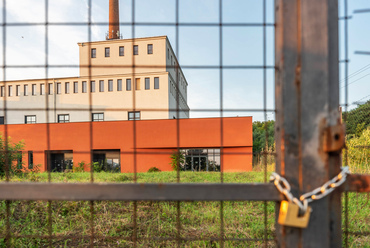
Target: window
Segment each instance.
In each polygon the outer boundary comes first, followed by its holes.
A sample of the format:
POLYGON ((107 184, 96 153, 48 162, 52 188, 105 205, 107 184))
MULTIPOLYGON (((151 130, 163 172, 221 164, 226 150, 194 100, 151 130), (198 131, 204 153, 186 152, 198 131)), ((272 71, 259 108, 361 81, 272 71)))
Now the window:
POLYGON ((119 56, 124 56, 124 46, 120 46, 119 49, 119 56))
POLYGON ((154 89, 159 89, 159 77, 155 77, 154 80, 154 89))
POLYGON ((22 152, 18 152, 17 155, 17 169, 22 169, 22 152))
POLYGON ((92 113, 92 121, 95 122, 100 121, 104 121, 104 113, 92 113))
POLYGON ((4 97, 5 95, 5 86, 1 86, 1 97, 4 97))
POLYGON ((16 96, 20 96, 20 85, 16 85, 16 96))
POLYGON ((65 94, 69 94, 69 88, 70 90, 69 86, 69 82, 66 82, 65 85, 65 94))
POLYGON ((140 120, 140 111, 134 111, 132 112, 128 112, 128 120, 140 120))
POLYGON ((104 80, 100 80, 99 83, 99 92, 104 92, 104 80))
POLYGON ((28 84, 24 85, 24 96, 28 96, 28 85, 26 85, 28 84))
POLYGON ((57 94, 61 94, 61 83, 57 83, 57 94))
POLYGON ((153 54, 153 44, 148 44, 148 48, 147 46, 148 50, 148 52, 147 50, 148 54, 153 54))
POLYGON ((92 48, 91 51, 91 58, 96 58, 96 48, 92 48))
POLYGON ((40 84, 40 95, 44 95, 45 93, 45 84, 40 84))
POLYGON ((105 57, 110 57, 110 48, 108 47, 106 48, 105 49, 105 57))
POLYGON ((91 81, 90 84, 90 88, 91 92, 95 92, 95 81, 91 81))
POLYGON ((82 83, 82 93, 87 93, 87 83, 88 82, 84 81, 82 83))
POLYGON ((68 123, 69 121, 69 114, 62 114, 58 115, 58 123, 68 123))
POLYGON ((145 78, 145 90, 151 89, 150 88, 150 78, 145 78))
POLYGON ((4 116, 0 116, 0 125, 4 125, 5 124, 4 121, 4 116))
POLYGON ((33 151, 28 151, 28 169, 33 169, 33 151))
POLYGON ((170 58, 169 55, 170 57, 169 48, 167 52, 168 58, 169 59, 170 58))
POLYGON ((36 84, 32 84, 32 95, 36 95, 36 84))
POLYGON ((78 93, 78 82, 74 82, 73 92, 76 93, 78 93))
POLYGON ((48 86, 48 93, 49 95, 53 94, 53 83, 49 83, 48 86))
POLYGON ((118 79, 117 82, 117 91, 122 91, 122 79, 118 79))
POLYGON ((135 90, 140 90, 140 78, 136 78, 135 81, 135 90))
POLYGON ((36 123, 36 115, 26 115, 25 118, 25 124, 32 124, 36 123))
POLYGON ((8 96, 11 97, 12 95, 12 87, 10 84, 8 87, 8 96))
POLYGON ((138 45, 134 45, 133 48, 133 55, 138 55, 138 45))
POLYGON ((113 80, 108 80, 108 91, 111 91, 109 92, 113 91, 113 80))
POLYGON ((126 91, 131 91, 131 79, 126 79, 126 91))

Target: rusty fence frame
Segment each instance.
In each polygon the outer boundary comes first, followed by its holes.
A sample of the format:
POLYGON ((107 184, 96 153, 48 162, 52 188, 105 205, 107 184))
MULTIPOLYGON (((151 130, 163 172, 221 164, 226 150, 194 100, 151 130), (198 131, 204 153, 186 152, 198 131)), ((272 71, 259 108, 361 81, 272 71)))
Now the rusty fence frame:
MULTIPOLYGON (((275 36, 275 77, 276 125, 275 130, 277 157, 276 171, 287 179, 292 187, 292 193, 297 196, 320 186, 339 173, 341 165, 341 145, 334 149, 330 149, 344 133, 332 133, 340 123, 339 103, 338 56, 338 0, 275 0, 276 19, 275 36)), ((187 184, 183 183, 159 184, 111 184, 81 183, 71 184, 49 183, 12 183, 6 182, 0 184, 0 200, 89 200, 155 201, 276 201, 277 212, 283 197, 271 183, 252 184, 230 184, 226 183, 210 184, 187 184)), ((343 185, 327 197, 311 204, 313 210, 308 228, 302 229, 276 225, 276 234, 279 247, 342 247, 341 210, 342 212, 341 200, 342 192, 370 192, 370 175, 351 174, 343 185)))

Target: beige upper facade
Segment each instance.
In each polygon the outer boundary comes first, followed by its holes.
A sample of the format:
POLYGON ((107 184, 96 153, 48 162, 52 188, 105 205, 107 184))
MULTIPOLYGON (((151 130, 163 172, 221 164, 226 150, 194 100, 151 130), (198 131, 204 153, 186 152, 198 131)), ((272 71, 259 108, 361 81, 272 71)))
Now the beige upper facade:
POLYGON ((166 36, 144 38, 111 40, 94 42, 79 43, 80 53, 80 77, 30 80, 7 81, 0 83, 0 118, 5 115, 5 124, 39 123, 101 121, 127 120, 132 119, 150 119, 189 118, 189 108, 187 104, 187 88, 188 84, 182 71, 178 64, 176 57, 166 36), (3 107, 6 107, 6 114, 3 107))

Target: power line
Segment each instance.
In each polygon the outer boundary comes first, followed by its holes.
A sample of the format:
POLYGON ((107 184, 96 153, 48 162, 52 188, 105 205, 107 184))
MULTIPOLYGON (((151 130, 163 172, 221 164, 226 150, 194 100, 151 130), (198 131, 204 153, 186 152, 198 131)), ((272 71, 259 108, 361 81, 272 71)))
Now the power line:
MULTIPOLYGON (((350 85, 366 77, 370 75, 370 73, 368 74, 366 74, 366 75, 362 77, 357 79, 358 80, 352 81, 353 82, 346 84, 349 85, 350 85)), ((345 85, 341 87, 342 88, 346 87, 345 86, 345 85)))

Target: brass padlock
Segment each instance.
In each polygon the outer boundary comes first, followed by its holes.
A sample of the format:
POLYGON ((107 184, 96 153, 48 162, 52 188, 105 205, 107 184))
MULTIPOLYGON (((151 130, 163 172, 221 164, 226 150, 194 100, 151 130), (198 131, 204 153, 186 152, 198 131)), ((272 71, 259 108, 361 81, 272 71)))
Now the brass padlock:
POLYGON ((312 208, 308 207, 306 212, 303 216, 299 216, 299 206, 292 202, 284 201, 282 201, 281 204, 279 214, 278 223, 282 225, 287 226, 302 228, 306 228, 308 225, 308 223, 310 216, 311 209, 312 208))

